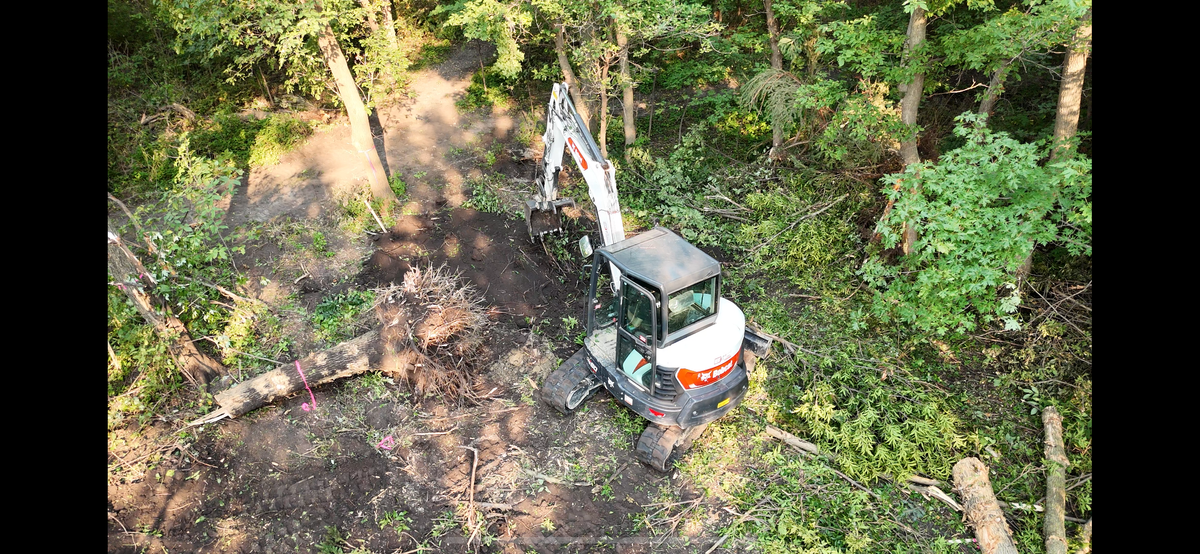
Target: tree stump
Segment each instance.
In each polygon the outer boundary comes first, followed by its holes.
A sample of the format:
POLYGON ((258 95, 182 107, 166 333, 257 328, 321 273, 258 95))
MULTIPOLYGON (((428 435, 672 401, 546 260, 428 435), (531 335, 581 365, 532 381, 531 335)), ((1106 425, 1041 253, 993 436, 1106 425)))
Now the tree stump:
POLYGON ((961 460, 953 467, 953 475, 955 489, 963 500, 962 504, 964 513, 969 524, 975 528, 975 534, 981 551, 985 554, 1018 554, 1011 538, 1011 532, 994 495, 987 468, 978 458, 970 457, 961 460))

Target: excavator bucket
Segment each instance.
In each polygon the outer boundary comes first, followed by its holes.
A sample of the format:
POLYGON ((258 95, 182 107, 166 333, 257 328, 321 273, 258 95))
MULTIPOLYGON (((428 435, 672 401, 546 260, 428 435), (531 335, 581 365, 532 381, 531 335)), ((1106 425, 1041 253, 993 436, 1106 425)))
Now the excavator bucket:
POLYGON ((572 197, 550 202, 539 202, 535 200, 526 201, 524 213, 527 226, 531 239, 539 238, 546 234, 560 231, 562 226, 562 216, 559 208, 566 206, 576 206, 572 197))

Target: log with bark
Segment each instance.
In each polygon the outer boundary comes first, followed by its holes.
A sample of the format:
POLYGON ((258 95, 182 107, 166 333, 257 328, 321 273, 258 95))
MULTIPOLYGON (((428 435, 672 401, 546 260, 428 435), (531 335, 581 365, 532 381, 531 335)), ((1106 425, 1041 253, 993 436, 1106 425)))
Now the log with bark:
POLYGON ((280 364, 270 371, 218 393, 214 398, 220 408, 192 423, 207 423, 227 417, 236 417, 291 394, 345 377, 356 375, 381 366, 383 351, 377 330, 373 330, 352 340, 341 343, 331 348, 305 357, 297 361, 280 364))
POLYGON ((1047 554, 1066 554, 1067 548, 1064 518, 1065 514, 1066 486, 1066 468, 1069 464, 1063 444, 1062 418, 1052 405, 1043 410, 1043 420, 1045 431, 1044 446, 1047 465, 1047 485, 1044 526, 1044 537, 1047 554))
POLYGON ((1011 532, 996 499, 989 479, 987 467, 977 458, 967 457, 955 464, 952 472, 956 491, 963 500, 962 504, 965 516, 969 524, 974 528, 979 547, 984 554, 1018 554, 1011 538, 1011 532))

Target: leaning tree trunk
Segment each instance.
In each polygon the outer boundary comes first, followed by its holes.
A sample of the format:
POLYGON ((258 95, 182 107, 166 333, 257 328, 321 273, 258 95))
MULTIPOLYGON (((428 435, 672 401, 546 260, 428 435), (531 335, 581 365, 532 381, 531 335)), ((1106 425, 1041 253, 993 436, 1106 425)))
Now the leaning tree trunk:
POLYGON ((364 10, 366 14, 368 28, 374 33, 378 31, 379 26, 375 17, 374 9, 371 5, 371 0, 359 0, 359 3, 364 10))
POLYGON ((1047 466, 1047 485, 1044 528, 1044 537, 1047 554, 1066 554, 1067 548, 1064 518, 1065 514, 1065 487, 1066 469, 1069 463, 1065 453, 1062 434, 1062 418, 1053 406, 1049 406, 1043 411, 1044 435, 1044 447, 1047 466))
POLYGON ((607 132, 609 116, 608 102, 609 98, 609 70, 613 61, 609 54, 604 54, 606 55, 598 60, 599 70, 599 90, 600 100, 598 141, 602 157, 607 160, 609 157, 607 149, 607 132))
POLYGON ((978 115, 989 116, 993 113, 996 104, 1000 95, 1003 91, 1003 86, 1010 68, 1013 60, 1007 60, 994 72, 984 96, 977 111, 978 115))
POLYGON ((965 517, 970 525, 975 528, 976 539, 983 554, 1018 554, 1011 538, 1011 532, 994 495, 988 474, 988 469, 977 458, 967 457, 955 464, 952 471, 956 490, 963 500, 962 505, 965 517))
POLYGON ((636 139, 636 128, 635 124, 636 108, 634 104, 633 83, 629 70, 627 36, 617 27, 616 32, 616 41, 620 52, 619 57, 619 69, 622 86, 623 127, 625 144, 624 155, 625 162, 630 162, 631 158, 630 149, 636 139))
POLYGON ((141 262, 126 246, 110 225, 108 229, 108 270, 119 289, 125 293, 140 314, 168 344, 168 350, 181 372, 197 390, 203 390, 203 386, 226 372, 224 365, 197 349, 184 324, 167 310, 161 315, 154 307, 155 301, 144 289, 142 278, 148 274, 141 262))
POLYGON ((399 48, 392 10, 393 9, 392 0, 383 0, 382 12, 384 28, 392 48, 399 48))
MULTIPOLYGON (((771 0, 764 0, 769 42, 771 53, 771 67, 777 71, 782 71, 782 56, 779 41, 780 32, 773 11, 771 0)), ((772 148, 767 157, 772 160, 778 160, 782 158, 783 129, 780 125, 772 125, 772 148)))
MULTIPOLYGON (((364 155, 368 165, 372 196, 377 200, 398 200, 389 185, 382 162, 374 142, 367 113, 345 57, 330 26, 326 23, 317 34, 318 43, 325 61, 333 75, 340 99, 345 104, 351 127, 352 144, 358 152, 364 155)), ((322 3, 318 0, 317 5, 320 10, 322 3)))
POLYGON ((570 64, 565 47, 563 24, 559 23, 555 36, 555 52, 568 87, 569 92, 576 109, 589 133, 590 132, 591 118, 587 103, 583 97, 580 83, 570 64))

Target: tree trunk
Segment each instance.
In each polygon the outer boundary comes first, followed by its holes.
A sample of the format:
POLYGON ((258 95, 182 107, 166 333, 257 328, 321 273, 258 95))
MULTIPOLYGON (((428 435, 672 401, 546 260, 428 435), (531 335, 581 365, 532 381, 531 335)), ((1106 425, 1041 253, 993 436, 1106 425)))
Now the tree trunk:
POLYGON ((636 128, 635 124, 636 108, 634 104, 633 83, 629 70, 627 36, 617 28, 616 33, 617 46, 620 50, 619 59, 619 68, 623 94, 622 98, 624 139, 625 143, 624 158, 626 162, 630 162, 630 149, 636 139, 636 128))
POLYGON ((366 13, 367 24, 371 31, 373 33, 377 32, 379 28, 375 15, 373 7, 371 5, 371 0, 359 0, 359 3, 366 13))
MULTIPOLYGON (((901 142, 900 151, 903 163, 907 166, 920 163, 917 144, 916 124, 919 104, 923 93, 924 70, 915 74, 911 83, 900 84, 900 90, 904 94, 901 104, 901 119, 903 124, 910 129, 911 135, 901 142)), ((925 40, 927 17, 924 9, 916 7, 911 14, 904 51, 906 62, 911 63, 912 54, 925 40)), ((909 253, 917 237, 911 222, 905 222, 901 248, 905 255, 909 253)))
POLYGON ((988 474, 988 469, 975 457, 961 459, 952 470, 956 490, 963 500, 962 504, 967 522, 974 527, 979 547, 984 554, 1017 554, 1008 525, 995 498, 988 474))
POLYGON ((1003 91, 1003 85, 1006 79, 1012 60, 1008 60, 1003 63, 1001 67, 994 72, 984 97, 981 102, 977 114, 984 116, 989 116, 993 113, 996 104, 1000 95, 1003 91))
POLYGON ((598 61, 600 78, 599 89, 600 99, 599 122, 599 131, 597 141, 603 158, 607 160, 609 157, 607 150, 607 131, 609 116, 608 102, 609 96, 609 70, 612 64, 611 57, 606 56, 598 61))
POLYGON ((555 51, 572 99, 576 110, 590 133, 591 120, 590 113, 583 97, 579 81, 570 64, 565 47, 563 26, 560 22, 555 35, 555 51))
POLYGON ((1066 154, 1069 148, 1066 142, 1076 136, 1086 64, 1090 49, 1092 31, 1090 8, 1084 16, 1066 53, 1055 122, 1053 141, 1054 147, 1050 159, 1051 163, 1066 154))
POLYGON ((1067 549, 1065 525, 1064 521, 1066 493, 1065 487, 1066 469, 1069 463, 1065 453, 1062 435, 1062 418, 1053 406, 1049 406, 1043 412, 1042 418, 1045 432, 1044 447, 1047 466, 1047 484, 1044 527, 1044 537, 1047 554, 1066 554, 1067 549))
MULTIPOLYGON (((779 44, 779 28, 773 12, 771 0, 764 0, 769 42, 771 53, 771 67, 777 71, 782 71, 782 56, 779 44)), ((767 157, 772 160, 778 160, 782 158, 783 128, 777 125, 772 125, 772 148, 767 157)))
MULTIPOLYGON (((317 38, 324 59, 334 77, 340 99, 346 107, 351 127, 352 142, 355 149, 365 157, 368 165, 372 196, 377 200, 398 201, 391 189, 372 135, 368 115, 343 53, 330 26, 326 23, 318 33, 317 38)), ((317 7, 321 10, 321 4, 318 0, 317 7)))
MULTIPOLYGON (((1083 17, 1072 42, 1068 47, 1064 62, 1063 78, 1060 87, 1050 161, 1052 163, 1069 152, 1068 141, 1075 136, 1079 119, 1080 105, 1087 58, 1090 50, 1091 30, 1091 10, 1089 9, 1083 17)), ((1034 245, 1030 243, 1029 253, 1017 270, 1016 275, 1018 282, 1026 277, 1031 270, 1034 245)))
POLYGON ((168 345, 168 351, 185 377, 197 390, 203 390, 203 386, 215 378, 225 374, 226 370, 222 364, 197 349, 183 323, 166 311, 161 316, 154 307, 155 302, 144 290, 141 276, 148 274, 141 262, 122 242, 110 225, 108 229, 108 270, 117 285, 133 303, 139 313, 168 345))
POLYGON ((392 10, 392 0, 383 0, 382 12, 384 28, 391 45, 394 48, 398 48, 398 42, 392 10))
POLYGON ((345 377, 382 368, 385 354, 378 330, 372 330, 356 338, 339 344, 329 349, 306 356, 298 361, 301 370, 297 371, 297 362, 289 362, 278 365, 275 369, 218 393, 214 398, 221 409, 200 419, 206 421, 225 414, 231 417, 237 417, 283 397, 302 391, 307 395, 306 384, 308 389, 345 377))

